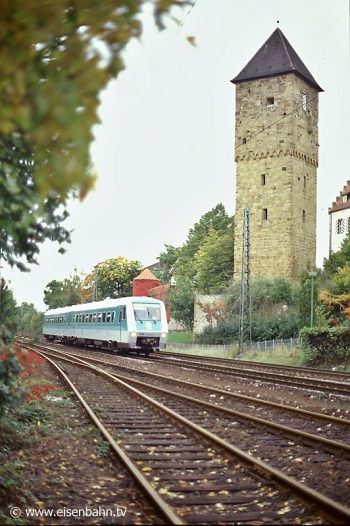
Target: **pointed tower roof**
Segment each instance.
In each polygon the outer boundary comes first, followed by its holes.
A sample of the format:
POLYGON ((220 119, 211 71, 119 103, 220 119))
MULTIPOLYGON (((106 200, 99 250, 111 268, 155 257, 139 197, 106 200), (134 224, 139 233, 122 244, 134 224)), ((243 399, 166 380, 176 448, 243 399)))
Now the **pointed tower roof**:
POLYGON ((159 281, 157 277, 147 268, 143 270, 134 280, 155 280, 159 281))
POLYGON ((288 41, 280 29, 278 27, 266 41, 253 57, 235 78, 231 82, 235 84, 246 81, 289 73, 295 73, 319 92, 323 91, 288 41))

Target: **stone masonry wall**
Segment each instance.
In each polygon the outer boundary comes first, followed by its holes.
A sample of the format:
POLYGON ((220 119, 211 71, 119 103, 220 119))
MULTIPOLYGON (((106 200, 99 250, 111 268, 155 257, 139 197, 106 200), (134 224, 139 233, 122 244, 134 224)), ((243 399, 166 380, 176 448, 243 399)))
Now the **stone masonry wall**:
POLYGON ((235 279, 240 279, 242 251, 243 213, 245 207, 250 208, 251 244, 251 266, 252 276, 285 277, 297 281, 301 271, 306 269, 308 265, 315 266, 316 254, 316 203, 318 152, 318 92, 293 73, 275 77, 243 82, 236 85, 236 145, 235 149, 237 166, 236 175, 235 255, 234 270, 235 279))

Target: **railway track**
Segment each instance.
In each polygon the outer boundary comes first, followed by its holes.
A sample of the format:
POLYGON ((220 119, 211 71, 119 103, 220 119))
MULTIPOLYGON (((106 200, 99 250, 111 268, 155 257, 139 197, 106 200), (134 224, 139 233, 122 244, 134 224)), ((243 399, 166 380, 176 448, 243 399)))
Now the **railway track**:
MULTIPOLYGON (((300 483, 258 458, 236 447, 232 442, 237 439, 237 429, 232 413, 226 413, 226 421, 222 414, 223 409, 213 405, 210 411, 217 411, 216 420, 221 423, 214 429, 208 404, 205 408, 197 409, 201 401, 187 399, 182 395, 167 392, 155 386, 145 385, 135 387, 137 381, 128 379, 123 381, 108 373, 94 370, 91 365, 76 358, 56 354, 55 359, 61 361, 85 396, 98 406, 99 416, 112 430, 112 434, 119 430, 118 442, 151 482, 153 487, 163 495, 166 502, 185 523, 212 522, 250 522, 268 518, 272 523, 298 523, 298 518, 314 514, 309 507, 302 509, 295 499, 295 492, 314 505, 326 519, 345 524, 350 518, 350 511, 334 500, 300 483), (277 486, 288 487, 292 494, 286 496, 285 490, 271 484, 271 476, 277 486), (79 368, 84 367, 84 374, 73 372, 79 362, 79 368), (93 381, 88 380, 86 375, 95 375, 93 381), (93 393, 88 392, 93 385, 93 393)), ((320 517, 312 516, 311 524, 323 523, 320 517)), ((52 349, 44 353, 55 354, 52 349)), ((343 446, 343 452, 347 453, 347 448, 343 446)))
POLYGON ((281 374, 290 374, 294 376, 307 377, 311 374, 317 375, 319 378, 330 379, 338 379, 342 382, 350 382, 350 372, 324 369, 308 366, 294 366, 273 364, 249 361, 230 358, 220 358, 198 355, 194 355, 187 353, 172 352, 167 350, 168 351, 156 351, 153 356, 157 359, 169 358, 184 359, 188 359, 206 363, 237 367, 238 366, 243 366, 253 370, 264 371, 271 371, 278 372, 281 374))
MULTIPOLYGON (((350 396, 350 375, 344 374, 340 376, 336 372, 336 378, 340 378, 344 381, 335 380, 331 380, 322 376, 323 372, 318 372, 319 379, 310 378, 312 371, 308 372, 309 376, 298 376, 292 375, 293 368, 284 368, 272 366, 265 369, 262 363, 258 368, 251 366, 251 362, 247 362, 242 365, 237 361, 233 363, 222 365, 212 361, 207 358, 203 360, 190 357, 183 357, 179 358, 172 356, 167 357, 168 352, 158 353, 154 356, 157 362, 165 363, 200 371, 209 371, 213 373, 257 380, 269 383, 277 384, 283 386, 291 386, 316 391, 320 391, 342 396, 350 396), (276 369, 283 372, 274 372, 276 369)), ((304 368, 299 368, 297 372, 301 369, 304 374, 304 368)))

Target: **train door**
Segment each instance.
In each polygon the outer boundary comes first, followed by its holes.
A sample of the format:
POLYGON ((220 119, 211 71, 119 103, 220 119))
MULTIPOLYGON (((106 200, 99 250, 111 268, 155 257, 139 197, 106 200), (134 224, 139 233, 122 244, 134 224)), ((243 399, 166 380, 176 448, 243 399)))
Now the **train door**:
POLYGON ((118 314, 119 332, 119 342, 122 343, 127 343, 128 341, 128 333, 126 309, 126 306, 122 306, 118 308, 119 312, 118 314))

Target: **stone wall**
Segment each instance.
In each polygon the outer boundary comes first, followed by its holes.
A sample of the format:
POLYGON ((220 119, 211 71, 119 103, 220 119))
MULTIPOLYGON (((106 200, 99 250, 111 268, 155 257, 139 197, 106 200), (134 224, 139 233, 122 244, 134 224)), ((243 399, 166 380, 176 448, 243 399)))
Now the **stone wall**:
POLYGON ((198 334, 202 332, 205 327, 209 325, 216 326, 218 319, 224 317, 224 307, 225 295, 204 295, 196 294, 194 306, 194 323, 193 330, 194 334, 198 334))
POLYGON ((235 279, 240 279, 242 251, 243 214, 244 208, 250 208, 251 244, 251 266, 252 276, 282 277, 297 280, 301 271, 306 269, 308 265, 314 268, 316 259, 316 203, 318 152, 318 91, 293 73, 273 77, 243 82, 236 86, 236 132, 235 159, 237 164, 236 179, 235 254, 234 273, 235 279))

